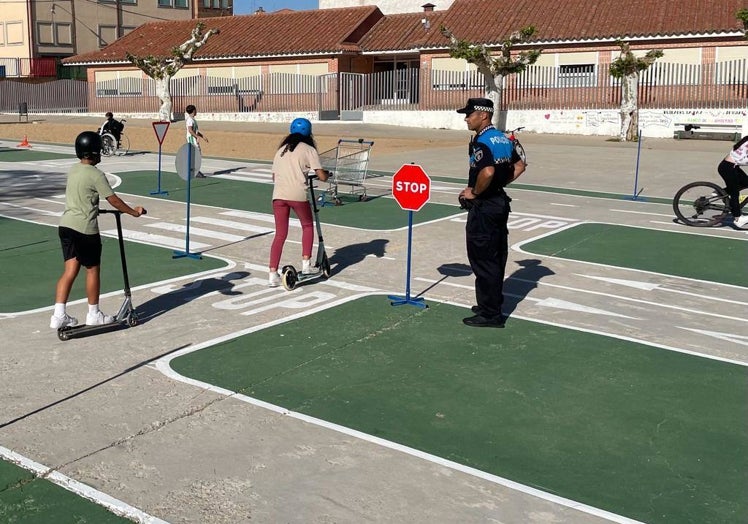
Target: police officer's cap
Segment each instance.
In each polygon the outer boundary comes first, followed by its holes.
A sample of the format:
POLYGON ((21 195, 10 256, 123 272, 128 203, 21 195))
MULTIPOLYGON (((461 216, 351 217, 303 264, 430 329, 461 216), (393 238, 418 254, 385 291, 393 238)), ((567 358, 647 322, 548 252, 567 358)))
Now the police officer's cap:
POLYGON ((492 100, 485 98, 469 98, 465 107, 457 110, 457 113, 468 115, 476 111, 481 111, 490 113, 494 113, 494 105, 492 100))

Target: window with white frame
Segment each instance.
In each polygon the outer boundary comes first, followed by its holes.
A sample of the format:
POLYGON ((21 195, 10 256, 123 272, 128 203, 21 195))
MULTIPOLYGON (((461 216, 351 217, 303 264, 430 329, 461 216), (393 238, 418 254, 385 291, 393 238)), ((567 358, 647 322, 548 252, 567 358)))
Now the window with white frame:
POLYGON ((189 0, 158 0, 158 7, 171 8, 185 8, 189 7, 189 0))
POLYGON ((142 96, 143 92, 143 80, 142 73, 139 71, 99 71, 95 73, 96 97, 129 97, 142 96))
POLYGON ((592 87, 597 85, 596 64, 565 64, 559 65, 558 74, 558 87, 592 87))
POLYGON ((463 90, 483 87, 483 82, 482 75, 479 74, 475 65, 468 63, 465 59, 445 58, 433 58, 431 62, 431 79, 432 89, 437 90, 463 90))
MULTIPOLYGON (((324 63, 289 64, 272 65, 269 69, 271 85, 269 87, 274 94, 291 94, 314 93, 318 92, 319 77, 328 73, 328 65, 325 61, 324 63)), ((326 84, 322 84, 323 93, 326 88, 326 84)))

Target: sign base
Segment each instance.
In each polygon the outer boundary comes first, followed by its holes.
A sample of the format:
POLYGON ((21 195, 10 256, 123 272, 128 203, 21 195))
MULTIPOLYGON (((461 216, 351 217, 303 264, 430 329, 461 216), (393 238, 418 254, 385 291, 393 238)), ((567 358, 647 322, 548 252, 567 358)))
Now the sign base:
POLYGON ((190 258, 202 260, 202 255, 198 253, 191 253, 183 251, 173 251, 172 259, 183 258, 190 258))
POLYGON ((428 306, 422 297, 411 298, 409 297, 393 295, 389 295, 388 298, 391 302, 391 306, 411 305, 425 309, 429 307, 428 306))

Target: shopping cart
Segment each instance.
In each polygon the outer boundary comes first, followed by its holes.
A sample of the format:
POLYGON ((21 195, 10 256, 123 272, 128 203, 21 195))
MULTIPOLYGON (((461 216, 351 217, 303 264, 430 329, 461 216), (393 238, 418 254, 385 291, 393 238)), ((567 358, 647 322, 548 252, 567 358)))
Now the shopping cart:
POLYGON ((328 189, 320 194, 319 201, 321 206, 342 204, 340 197, 340 186, 348 186, 350 195, 358 195, 358 200, 363 201, 367 200, 366 188, 364 184, 367 175, 370 152, 374 142, 361 139, 354 140, 340 139, 336 147, 320 153, 323 168, 330 172, 328 189))

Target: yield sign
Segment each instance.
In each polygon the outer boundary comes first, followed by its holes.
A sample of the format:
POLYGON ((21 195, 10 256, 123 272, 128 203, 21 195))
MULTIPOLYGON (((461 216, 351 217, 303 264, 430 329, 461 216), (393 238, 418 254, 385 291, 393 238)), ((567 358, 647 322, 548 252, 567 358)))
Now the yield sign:
POLYGON ((165 121, 159 121, 157 122, 152 122, 152 123, 159 145, 162 145, 165 136, 171 122, 165 121))

